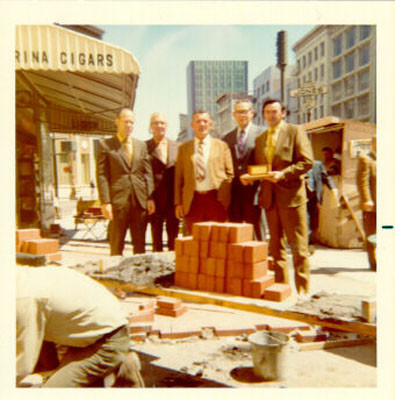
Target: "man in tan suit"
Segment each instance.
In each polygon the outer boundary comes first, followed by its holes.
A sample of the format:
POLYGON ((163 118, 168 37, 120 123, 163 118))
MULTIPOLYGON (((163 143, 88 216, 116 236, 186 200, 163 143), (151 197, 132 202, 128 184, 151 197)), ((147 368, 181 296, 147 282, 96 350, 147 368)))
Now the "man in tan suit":
POLYGON ((283 119, 287 111, 278 99, 267 99, 262 107, 262 114, 270 128, 257 137, 255 148, 255 160, 257 164, 271 164, 272 170, 261 183, 259 198, 259 205, 265 209, 270 233, 269 251, 274 261, 275 278, 277 282, 289 283, 289 279, 284 232, 292 251, 295 276, 295 286, 300 295, 303 291, 308 294, 310 269, 308 258, 308 235, 306 211, 307 196, 304 181, 305 173, 313 166, 313 155, 311 146, 306 134, 301 126, 286 123, 283 119))
POLYGON ((132 110, 124 108, 120 112, 116 119, 117 135, 104 140, 99 143, 97 162, 97 184, 103 215, 110 220, 111 226, 109 234, 111 255, 122 255, 124 247, 124 241, 128 227, 131 233, 134 253, 145 253, 145 245, 146 214, 151 215, 155 210, 155 205, 152 199, 154 188, 153 175, 146 144, 141 141, 130 137, 133 131, 135 116, 132 110))
POLYGON ((369 236, 376 234, 376 135, 372 139, 372 150, 369 154, 360 156, 359 158, 357 174, 357 184, 360 196, 361 208, 363 212, 363 222, 366 238, 366 245, 370 269, 376 272, 376 260, 375 247, 368 239, 369 236))
POLYGON ((230 185, 234 175, 232 159, 229 147, 226 143, 218 139, 212 138, 209 134, 213 123, 210 115, 206 111, 198 110, 193 113, 191 125, 195 135, 194 139, 182 144, 179 148, 175 173, 175 212, 178 220, 184 217, 190 234, 193 223, 207 221, 225 222, 228 218, 227 210, 230 203, 230 185))

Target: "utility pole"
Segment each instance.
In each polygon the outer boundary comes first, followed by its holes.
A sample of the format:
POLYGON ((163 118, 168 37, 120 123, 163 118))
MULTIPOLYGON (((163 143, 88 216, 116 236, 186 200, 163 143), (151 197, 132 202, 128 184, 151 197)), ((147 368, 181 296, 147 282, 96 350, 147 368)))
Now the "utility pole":
POLYGON ((281 100, 284 105, 285 103, 285 70, 287 63, 287 31, 279 31, 277 34, 277 66, 280 70, 281 92, 281 100))

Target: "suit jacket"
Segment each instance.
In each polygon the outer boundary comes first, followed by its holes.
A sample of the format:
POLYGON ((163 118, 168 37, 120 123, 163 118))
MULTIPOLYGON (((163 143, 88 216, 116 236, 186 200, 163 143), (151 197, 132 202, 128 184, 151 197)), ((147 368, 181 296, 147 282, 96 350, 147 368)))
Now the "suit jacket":
POLYGON ((308 171, 306 176, 307 180, 307 194, 309 198, 315 196, 320 204, 322 200, 323 184, 327 185, 331 189, 335 189, 336 187, 332 179, 328 173, 324 165, 321 161, 314 160, 313 167, 308 171))
POLYGON ((142 209, 146 209, 147 200, 152 197, 154 186, 152 170, 148 155, 146 144, 142 141, 132 138, 133 148, 133 158, 130 166, 127 157, 117 136, 114 136, 99 142, 96 173, 97 177, 97 186, 101 203, 112 203, 113 209, 120 209, 127 206, 128 198, 133 190, 142 209))
MULTIPOLYGON (((279 182, 273 183, 266 181, 262 181, 258 204, 265 209, 270 208, 274 200, 282 207, 296 207, 307 202, 304 178, 306 172, 313 167, 313 154, 310 142, 304 130, 301 126, 283 122, 283 123, 278 133, 278 137, 272 161, 272 171, 282 171, 285 175, 279 182)), ((265 152, 267 134, 267 130, 257 137, 255 149, 255 160, 256 164, 268 164, 265 152)))
POLYGON ((241 158, 238 158, 237 147, 237 133, 238 129, 236 128, 223 137, 223 141, 227 143, 230 149, 232 157, 235 175, 235 178, 237 178, 248 171, 248 165, 254 165, 254 156, 255 140, 258 135, 263 132, 263 128, 253 124, 251 124, 248 135, 247 140, 245 144, 244 151, 241 158))
POLYGON ((376 153, 372 151, 368 155, 364 155, 360 156, 358 161, 357 178, 357 185, 360 196, 361 207, 366 202, 372 201, 376 207, 376 153))
POLYGON ((153 172, 155 191, 154 189, 153 197, 155 201, 156 208, 156 212, 162 213, 162 214, 168 211, 174 212, 174 191, 172 190, 174 187, 174 178, 175 166, 177 158, 178 148, 178 143, 172 140, 167 139, 168 141, 168 159, 166 164, 162 162, 162 161, 157 150, 157 146, 153 138, 146 141, 149 157, 153 172))
MULTIPOLYGON (((210 148, 210 152, 208 162, 208 169, 214 187, 218 192, 218 200, 223 204, 225 208, 228 208, 230 201, 230 185, 234 175, 232 160, 230 150, 227 144, 221 140, 210 137, 211 141, 210 148)), ((175 170, 175 194, 174 199, 175 205, 183 205, 184 214, 188 214, 194 194, 195 186, 194 148, 194 139, 180 145, 175 170)))

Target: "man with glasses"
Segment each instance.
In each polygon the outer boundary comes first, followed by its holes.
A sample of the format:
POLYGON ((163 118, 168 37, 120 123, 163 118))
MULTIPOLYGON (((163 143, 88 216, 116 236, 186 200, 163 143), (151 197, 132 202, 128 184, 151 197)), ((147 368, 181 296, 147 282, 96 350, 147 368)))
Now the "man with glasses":
POLYGON ((261 209, 254 201, 255 196, 259 183, 257 182, 251 185, 244 186, 240 180, 240 176, 248 172, 248 165, 254 164, 254 158, 255 138, 264 130, 251 122, 254 114, 252 103, 248 100, 244 100, 235 101, 233 116, 237 123, 237 127, 226 135, 223 139, 228 145, 231 151, 235 175, 235 177, 232 182, 231 195, 231 203, 229 209, 230 222, 245 222, 253 224, 256 240, 262 240, 261 223, 261 209))

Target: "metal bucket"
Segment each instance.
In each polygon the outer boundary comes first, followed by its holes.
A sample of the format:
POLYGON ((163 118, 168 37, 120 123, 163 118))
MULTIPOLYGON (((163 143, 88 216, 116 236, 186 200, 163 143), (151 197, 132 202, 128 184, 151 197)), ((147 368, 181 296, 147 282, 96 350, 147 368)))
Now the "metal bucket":
POLYGON ((249 342, 251 346, 251 352, 253 360, 253 369, 255 374, 265 380, 280 380, 285 379, 286 349, 289 339, 288 335, 280 332, 269 332, 259 331, 249 336, 249 342))

